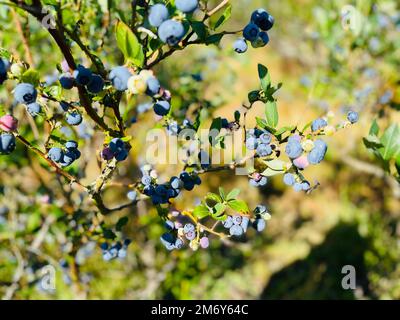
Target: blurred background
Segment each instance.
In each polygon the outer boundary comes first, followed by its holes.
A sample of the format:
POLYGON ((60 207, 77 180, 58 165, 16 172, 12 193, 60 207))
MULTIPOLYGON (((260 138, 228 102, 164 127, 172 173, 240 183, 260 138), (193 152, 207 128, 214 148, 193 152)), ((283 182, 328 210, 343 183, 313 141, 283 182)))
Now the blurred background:
MULTIPOLYGON (((331 111, 332 121, 339 122, 350 108, 360 112, 360 122, 327 138, 329 147, 326 159, 319 165, 306 170, 308 180, 321 185, 310 194, 297 193, 284 185, 280 176, 271 178, 267 186, 260 189, 250 187, 247 177, 234 176, 232 172, 211 173, 202 177, 203 184, 191 193, 184 194, 175 204, 178 209, 190 208, 209 191, 217 192, 219 185, 228 191, 236 187, 242 190, 241 196, 252 208, 261 203, 268 206, 272 217, 263 233, 248 232, 247 238, 228 246, 213 238, 208 250, 167 252, 158 240, 163 230, 162 221, 150 203, 142 202, 106 218, 106 223, 115 224, 122 215, 130 218, 122 233, 132 240, 126 260, 103 261, 100 247, 85 235, 84 225, 94 213, 87 197, 46 170, 36 156, 19 144, 13 156, 0 158, 0 295, 20 299, 378 299, 400 299, 400 185, 393 170, 384 166, 364 143, 374 118, 383 130, 400 120, 399 105, 400 7, 396 0, 330 1, 304 0, 282 1, 234 0, 232 4, 232 18, 223 26, 223 30, 239 30, 248 23, 252 11, 262 6, 275 17, 275 25, 271 32, 269 46, 239 55, 231 49, 236 36, 225 36, 219 46, 194 46, 173 55, 154 70, 160 81, 173 92, 175 109, 189 109, 197 104, 207 105, 208 116, 223 116, 233 121, 233 113, 247 98, 247 92, 258 88, 257 63, 268 66, 274 84, 284 83, 277 95, 281 126, 295 124, 301 126, 331 111), (46 292, 39 287, 41 268, 48 264, 56 267, 56 291, 46 292), (343 7, 351 4, 363 18, 362 30, 348 29, 343 22, 343 7), (343 265, 354 265, 356 272, 357 290, 344 290, 341 286, 343 265), (73 251, 78 270, 66 270, 60 264, 73 251)), ((22 60, 27 53, 15 27, 17 18, 28 35, 33 61, 42 78, 58 75, 55 65, 62 61, 61 55, 38 23, 23 16, 15 17, 7 6, 0 4, 0 45, 22 60)), ((128 131, 134 137, 129 160, 121 166, 113 181, 121 182, 105 189, 104 196, 110 207, 127 202, 125 184, 140 178, 139 165, 144 164, 145 134, 156 123, 153 112, 139 112, 138 107, 148 101, 131 100, 123 104, 125 120, 135 115, 138 120, 128 131)), ((83 155, 81 163, 72 169, 87 184, 101 173, 93 150, 98 150, 105 137, 94 133, 89 122, 76 132, 65 126, 60 135, 78 137, 83 155)), ((82 26, 82 31, 108 68, 121 63, 122 59, 112 34, 95 24, 82 26)), ((33 122, 21 107, 13 106, 11 97, 12 83, 0 88, 0 104, 20 119, 20 130, 24 136, 40 145, 45 137, 41 133, 45 125, 38 119, 33 122)), ((102 17, 88 1, 87 6, 65 18, 75 21, 102 17)), ((179 172, 179 166, 163 166, 158 169, 160 177, 169 177, 179 172)), ((256 105, 247 118, 249 128, 255 125, 255 116, 264 115, 263 107, 256 105)), ((119 15, 129 14, 129 6, 122 0, 119 15)), ((83 56, 74 46, 76 57, 83 56)), ((211 7, 219 1, 209 1, 211 7)))

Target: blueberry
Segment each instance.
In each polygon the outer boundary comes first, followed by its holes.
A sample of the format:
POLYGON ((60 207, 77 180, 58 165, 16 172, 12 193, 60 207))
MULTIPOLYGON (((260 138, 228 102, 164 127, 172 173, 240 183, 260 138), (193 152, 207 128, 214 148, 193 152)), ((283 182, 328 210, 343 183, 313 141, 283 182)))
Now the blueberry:
POLYGON ((201 184, 201 180, 199 176, 197 175, 195 176, 193 176, 193 180, 191 181, 193 181, 195 185, 199 185, 201 184))
POLYGON ((191 181, 190 175, 186 172, 185 171, 180 174, 180 178, 183 182, 187 182, 191 181))
POLYGON ((78 148, 78 143, 75 141, 71 140, 67 142, 66 141, 65 147, 68 149, 74 149, 78 148))
POLYGON ((54 162, 59 162, 61 161, 63 157, 63 153, 62 149, 57 147, 53 147, 48 151, 48 155, 49 159, 50 159, 54 162))
POLYGON ((162 116, 164 116, 168 114, 170 110, 170 103, 167 101, 158 101, 158 102, 154 104, 154 111, 157 115, 162 116))
POLYGON ((174 122, 169 123, 167 128, 168 134, 170 134, 172 136, 177 136, 180 131, 180 128, 177 122, 176 121, 172 121, 174 122))
POLYGON ((229 231, 232 236, 236 236, 238 237, 242 235, 243 235, 244 231, 242 227, 239 225, 233 225, 229 230, 229 231))
POLYGON ((321 118, 314 120, 311 125, 311 130, 314 132, 319 130, 327 126, 328 125, 327 121, 321 118))
POLYGON ((76 126, 82 123, 82 115, 77 111, 75 110, 68 114, 67 113, 66 119, 67 123, 71 125, 76 126))
POLYGON ((142 184, 146 186, 149 186, 152 182, 152 178, 148 175, 144 175, 141 180, 142 184))
POLYGON ((224 222, 223 220, 223 226, 228 229, 232 227, 233 223, 233 221, 232 216, 228 216, 224 222))
POLYGON ((162 197, 166 196, 167 194, 167 188, 163 185, 160 185, 156 186, 155 190, 156 194, 157 194, 162 197))
POLYGON ((147 90, 146 92, 149 96, 153 96, 159 93, 160 89, 161 88, 160 83, 157 78, 153 77, 150 77, 147 81, 147 90))
POLYGON ((246 147, 247 149, 252 150, 256 149, 258 144, 257 142, 257 138, 253 136, 249 136, 246 140, 246 147))
POLYGON ((128 69, 123 66, 119 66, 112 69, 109 75, 109 79, 110 79, 114 88, 119 91, 124 91, 128 89, 127 84, 129 79, 132 75, 128 69))
POLYGON ((239 215, 234 215, 236 216, 232 216, 232 220, 233 224, 238 225, 240 225, 242 222, 242 217, 239 215))
POLYGON ((201 238, 200 239, 199 243, 201 247, 201 248, 205 249, 209 247, 209 241, 208 237, 203 237, 201 238))
POLYGON ((15 150, 16 144, 15 136, 9 133, 4 133, 0 135, 0 154, 2 155, 6 155, 11 153, 15 150))
POLYGON ((359 114, 357 112, 353 111, 349 111, 347 115, 347 117, 348 121, 349 121, 353 124, 357 122, 358 122, 359 118, 359 114))
POLYGON ((101 76, 97 75, 98 74, 93 74, 87 86, 87 90, 92 93, 95 94, 96 94, 102 91, 104 86, 104 81, 101 76))
POLYGON ((246 232, 248 227, 249 222, 249 218, 248 217, 244 217, 243 216, 242 221, 240 225, 242 228, 244 232, 246 232))
POLYGON ((198 0, 175 0, 175 4, 178 10, 179 10, 185 13, 191 13, 195 11, 198 7, 198 0))
POLYGON ((169 15, 168 10, 166 6, 162 4, 156 4, 152 6, 151 6, 148 17, 150 25, 154 27, 159 27, 164 21, 168 19, 169 15))
POLYGON ((299 191, 303 190, 302 185, 301 183, 297 182, 293 185, 293 189, 297 192, 299 192, 299 191))
POLYGON ((164 246, 165 246, 167 250, 172 250, 174 249, 175 241, 177 240, 175 240, 173 235, 169 233, 164 233, 160 238, 161 241, 164 246))
POLYGON ((302 153, 302 147, 300 142, 296 140, 291 140, 290 142, 289 140, 285 148, 285 151, 289 158, 294 159, 299 157, 302 153))
POLYGON ((91 80, 92 76, 92 71, 89 69, 79 64, 76 70, 74 70, 73 75, 78 85, 88 85, 91 80))
POLYGON ((63 88, 68 90, 73 88, 74 84, 75 81, 73 76, 69 73, 64 73, 59 77, 59 81, 62 87, 63 88))
POLYGON ((185 181, 183 185, 185 190, 189 191, 193 190, 195 185, 193 181, 185 181))
POLYGON ((259 136, 259 138, 260 142, 264 144, 268 144, 270 143, 272 138, 271 139, 271 134, 269 132, 265 132, 263 133, 259 136))
POLYGON ((129 191, 127 194, 127 198, 132 201, 136 201, 137 197, 137 192, 135 191, 129 191))
POLYGON ((270 30, 273 26, 274 24, 274 20, 273 16, 269 14, 266 10, 265 10, 261 8, 253 12, 251 17, 251 21, 256 24, 259 28, 265 31, 266 31, 270 30))
POLYGON ((254 213, 258 215, 262 214, 266 212, 267 212, 267 207, 265 206, 260 204, 259 206, 258 204, 254 210, 254 213))
POLYGON ((175 229, 175 225, 173 221, 169 220, 165 221, 165 225, 164 223, 166 229, 170 231, 171 231, 175 229))
POLYGON ((289 186, 290 186, 294 185, 295 181, 295 177, 294 175, 290 173, 286 173, 283 178, 284 183, 289 186))
POLYGON ((257 154, 261 157, 265 157, 271 154, 272 152, 272 151, 271 147, 267 144, 259 144, 256 150, 257 154))
POLYGON ((105 242, 101 244, 100 247, 102 250, 107 250, 109 247, 108 243, 105 242))
POLYGON ((265 228, 266 224, 265 220, 261 218, 256 218, 258 219, 255 219, 253 223, 253 227, 255 228, 257 232, 262 232, 265 228))
POLYGON ((166 43, 171 46, 174 46, 178 44, 181 40, 185 34, 185 30, 183 24, 180 22, 173 20, 165 20, 160 26, 158 30, 158 34, 162 42, 166 43))
POLYGON ((177 177, 172 177, 170 180, 170 184, 173 189, 179 189, 180 187, 181 182, 179 178, 177 177))
POLYGON ((109 146, 110 150, 114 153, 117 153, 121 151, 125 148, 125 145, 122 139, 118 138, 114 138, 110 141, 109 146))
POLYGON ((26 104, 30 104, 35 102, 37 97, 37 92, 33 85, 28 83, 21 83, 16 86, 16 87, 14 91, 14 96, 15 100, 19 103, 26 104))
POLYGON ((60 106, 64 112, 67 112, 69 110, 70 106, 70 104, 64 101, 61 101, 60 104, 60 106))
POLYGON ((115 154, 115 159, 118 161, 123 161, 127 159, 128 155, 129 155, 127 150, 125 149, 123 149, 121 150, 115 154))
POLYGON ((268 180, 267 181, 267 177, 262 177, 258 183, 258 186, 264 186, 266 185, 268 180))
POLYGON ((146 196, 150 196, 149 197, 154 195, 155 193, 154 187, 150 185, 147 185, 143 188, 143 192, 146 196))
POLYGON ((120 249, 118 252, 118 258, 121 258, 122 259, 126 257, 127 255, 127 250, 125 249, 120 249))
POLYGON ((258 48, 266 46, 269 42, 269 37, 267 33, 265 32, 260 32, 257 37, 256 40, 252 41, 251 43, 254 48, 258 48))
POLYGON ((190 240, 190 241, 195 239, 196 237, 196 232, 194 231, 189 231, 185 233, 185 235, 186 239, 190 240))
POLYGON ((111 160, 114 156, 114 154, 109 147, 107 147, 103 149, 101 153, 101 157, 105 160, 107 161, 111 160))
POLYGON ((184 228, 184 233, 187 233, 191 231, 195 231, 195 226, 191 223, 187 223, 186 225, 185 223, 183 230, 184 228))
POLYGON ((184 243, 181 239, 177 238, 174 244, 175 248, 179 250, 180 249, 183 247, 184 243))
POLYGON ((41 106, 37 103, 36 102, 28 104, 26 108, 27 108, 27 112, 33 117, 37 116, 41 111, 41 106))
POLYGON ((310 189, 310 183, 308 181, 304 181, 301 183, 302 189, 302 190, 306 191, 310 189))
POLYGON ((65 152, 67 153, 64 153, 62 158, 60 162, 61 166, 66 167, 70 165, 76 160, 75 158, 75 154, 69 151, 65 152))
POLYGON ((233 45, 234 51, 238 53, 244 53, 246 52, 248 48, 247 43, 244 38, 240 38, 236 40, 233 45))
POLYGON ((321 162, 324 159, 326 152, 327 149, 325 148, 314 147, 308 155, 307 158, 309 163, 312 164, 317 164, 321 162))
POLYGON ((245 39, 251 42, 257 39, 259 32, 259 28, 257 25, 253 23, 249 23, 244 29, 243 31, 243 35, 245 39))

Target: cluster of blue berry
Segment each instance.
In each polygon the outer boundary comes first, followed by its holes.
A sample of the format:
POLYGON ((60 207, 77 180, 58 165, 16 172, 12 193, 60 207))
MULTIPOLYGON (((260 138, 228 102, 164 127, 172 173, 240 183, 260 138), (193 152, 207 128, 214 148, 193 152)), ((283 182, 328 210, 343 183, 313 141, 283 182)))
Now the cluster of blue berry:
POLYGON ((153 178, 150 174, 146 173, 142 177, 141 181, 143 185, 143 193, 147 196, 151 198, 152 202, 156 205, 161 204, 165 204, 170 203, 170 199, 178 197, 180 193, 182 188, 189 191, 193 190, 195 185, 200 185, 201 181, 200 177, 195 173, 190 174, 185 171, 180 174, 179 178, 175 176, 171 178, 168 183, 160 184, 156 184, 156 178, 153 178))
POLYGON ((100 75, 94 73, 89 69, 79 64, 76 69, 73 73, 67 72, 63 73, 59 78, 60 83, 63 88, 68 90, 72 89, 75 85, 85 86, 90 93, 97 94, 103 90, 104 86, 104 81, 100 75))
POLYGON ((124 161, 128 156, 128 150, 125 143, 122 139, 118 138, 113 138, 110 142, 101 152, 101 156, 104 160, 108 161, 114 158, 118 161, 124 161))
POLYGON ((235 41, 234 46, 234 50, 238 53, 242 53, 246 52, 248 48, 247 41, 251 43, 252 47, 255 48, 263 47, 269 43, 269 37, 267 31, 273 27, 274 23, 274 17, 268 13, 265 9, 260 8, 253 12, 251 16, 251 22, 244 28, 243 33, 243 37, 235 41))
POLYGON ((15 87, 14 92, 14 98, 16 102, 26 105, 27 111, 33 117, 38 115, 41 111, 41 106, 36 102, 37 98, 37 91, 33 85, 29 83, 20 83, 15 87))
POLYGON ((272 154, 273 150, 277 147, 273 144, 271 144, 272 136, 270 132, 256 128, 255 129, 251 129, 247 131, 246 136, 246 145, 247 149, 252 150, 256 150, 256 154, 261 157, 266 157, 272 154))
POLYGON ((56 147, 52 147, 48 152, 47 157, 53 161, 54 162, 59 163, 62 167, 66 167, 69 166, 75 161, 80 158, 81 154, 81 153, 78 149, 78 143, 75 141, 70 141, 66 142, 64 148, 56 147))
POLYGON ((189 246, 192 250, 196 251, 199 247, 205 249, 209 247, 209 239, 206 235, 200 236, 201 232, 202 233, 200 229, 197 229, 195 225, 191 223, 184 223, 178 220, 182 218, 178 212, 175 212, 174 214, 178 219, 174 222, 168 219, 165 223, 165 227, 168 231, 163 234, 160 238, 161 243, 164 245, 167 250, 171 251, 175 249, 180 249, 185 245, 185 240, 189 242, 189 246))
MULTIPOLYGON (((184 36, 186 32, 185 28, 182 22, 170 18, 169 12, 167 7, 163 4, 154 4, 150 9, 148 19, 149 24, 153 27, 158 29, 158 35, 161 41, 171 46, 175 46, 181 41, 184 36)), ((181 12, 189 14, 194 12, 198 7, 198 0, 176 0, 175 3, 176 8, 181 12)))
POLYGON ((105 242, 101 244, 102 253, 104 262, 105 261, 109 261, 118 258, 123 259, 126 257, 127 253, 127 249, 131 242, 131 240, 129 239, 125 239, 122 243, 118 241, 118 242, 111 246, 107 243, 105 242))

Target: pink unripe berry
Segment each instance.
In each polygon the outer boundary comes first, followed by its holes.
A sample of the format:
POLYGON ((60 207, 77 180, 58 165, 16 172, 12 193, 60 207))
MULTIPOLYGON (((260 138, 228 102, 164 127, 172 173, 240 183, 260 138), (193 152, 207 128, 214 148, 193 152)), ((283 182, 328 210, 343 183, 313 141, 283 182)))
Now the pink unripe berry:
POLYGON ((294 160, 293 163, 296 167, 300 169, 305 169, 308 165, 309 167, 309 163, 306 155, 302 155, 294 160))
POLYGON ((14 116, 9 115, 5 115, 1 117, 0 118, 0 129, 7 132, 16 130, 18 126, 18 120, 13 117, 14 116))
POLYGON ((209 241, 208 237, 202 237, 200 240, 200 244, 201 248, 205 249, 209 247, 209 241))

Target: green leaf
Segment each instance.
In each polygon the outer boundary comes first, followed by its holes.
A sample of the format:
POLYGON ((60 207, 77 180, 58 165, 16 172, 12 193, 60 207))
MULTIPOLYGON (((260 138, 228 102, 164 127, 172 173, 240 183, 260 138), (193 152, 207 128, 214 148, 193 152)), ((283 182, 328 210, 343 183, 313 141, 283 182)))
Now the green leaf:
POLYGON ((220 196, 223 202, 225 199, 226 198, 224 189, 221 187, 219 187, 219 190, 220 196))
POLYGON ((269 177, 277 175, 282 174, 282 171, 272 170, 274 169, 268 168, 264 170, 261 174, 264 176, 269 177))
POLYGON ((259 90, 254 90, 248 93, 248 99, 250 103, 253 103, 260 100, 260 94, 259 90))
POLYGON ((28 83, 29 83, 36 87, 39 85, 40 79, 40 75, 38 71, 31 69, 26 70, 21 77, 21 82, 28 83))
POLYGON ((215 136, 210 132, 217 130, 218 132, 219 133, 222 128, 222 120, 219 116, 218 118, 213 119, 212 123, 210 127, 209 141, 212 146, 215 146, 218 142, 217 136, 215 136))
POLYGON ((373 135, 377 136, 379 133, 379 127, 377 122, 375 118, 371 125, 369 132, 369 135, 373 135))
POLYGON ((203 204, 198 206, 194 209, 193 213, 197 218, 201 219, 211 214, 210 213, 210 212, 206 205, 205 207, 203 204))
POLYGON ((231 200, 237 199, 235 198, 240 194, 241 190, 236 188, 232 190, 228 193, 227 198, 228 201, 231 200))
POLYGON ((387 128, 380 140, 381 140, 381 142, 384 146, 380 151, 381 155, 384 160, 388 160, 394 158, 396 158, 400 153, 400 129, 398 125, 397 124, 393 124, 388 128, 387 128))
POLYGON ((279 129, 275 132, 276 137, 277 136, 281 135, 286 132, 290 132, 296 129, 296 126, 286 126, 284 127, 283 127, 279 129))
POLYGON ((256 117, 256 122, 259 127, 263 129, 265 129, 274 134, 275 134, 276 130, 276 129, 272 128, 274 127, 269 126, 267 122, 265 122, 267 121, 258 117, 256 117))
POLYGON ((221 33, 217 33, 219 34, 215 34, 210 36, 205 39, 205 43, 206 45, 210 45, 213 44, 218 45, 221 40, 223 36, 223 34, 221 33))
POLYGON ((258 72, 261 83, 261 87, 264 91, 268 91, 269 88, 271 84, 271 81, 269 73, 267 68, 261 64, 258 64, 258 72))
POLYGON ((206 202, 206 203, 209 207, 213 207, 217 204, 215 203, 221 203, 222 201, 221 197, 218 195, 214 193, 208 192, 205 198, 206 202))
POLYGON ((191 26, 194 31, 197 35, 200 40, 204 40, 207 36, 207 29, 203 22, 197 21, 192 21, 191 24, 191 26))
POLYGON ((246 203, 242 200, 236 200, 236 199, 228 202, 228 206, 234 210, 238 212, 244 213, 248 213, 249 211, 249 209, 246 203))
POLYGON ((277 126, 279 118, 278 115, 277 106, 275 101, 271 102, 272 101, 268 101, 265 106, 266 107, 265 109, 267 124, 272 127, 274 128, 277 126))
POLYGON ((117 231, 121 231, 122 227, 126 225, 128 221, 128 217, 121 217, 118 221, 116 225, 116 229, 117 231))
POLYGON ((213 30, 215 30, 222 26, 226 21, 228 21, 231 16, 232 8, 233 7, 229 4, 225 9, 222 15, 215 21, 213 18, 210 23, 210 28, 213 30))
POLYGON ((278 171, 283 171, 286 163, 283 161, 278 159, 274 159, 274 160, 264 162, 267 166, 273 170, 278 171))
POLYGON ((124 55, 125 59, 130 62, 139 67, 143 66, 144 60, 144 55, 142 46, 133 32, 124 22, 118 20, 116 27, 115 33, 116 35, 117 45, 124 55))
POLYGON ((368 135, 368 136, 363 138, 364 145, 369 149, 377 150, 378 149, 383 147, 383 145, 380 140, 376 135, 368 135))
POLYGON ((225 220, 226 216, 225 214, 226 206, 225 204, 221 203, 217 203, 213 208, 212 217, 217 220, 225 220))

